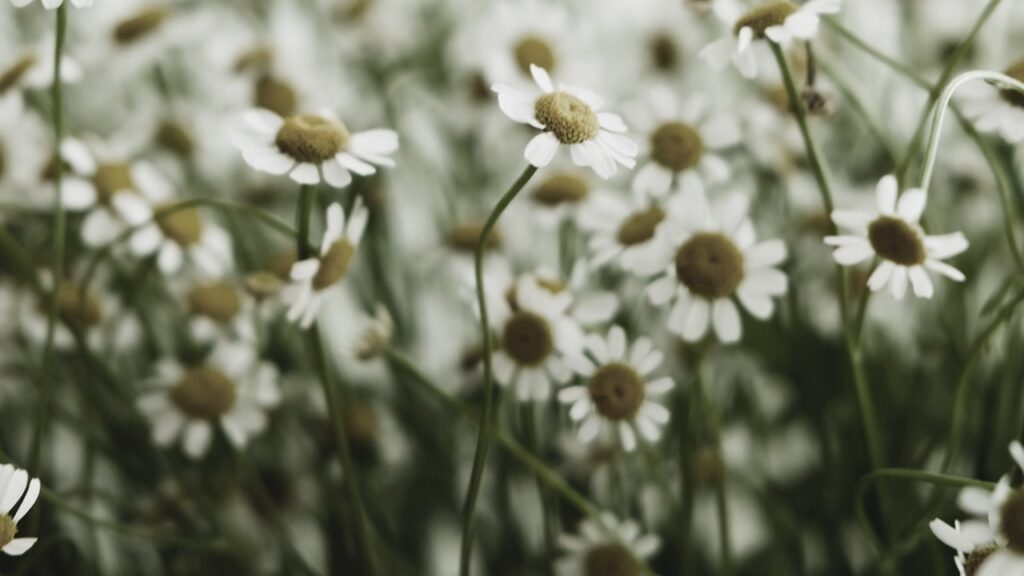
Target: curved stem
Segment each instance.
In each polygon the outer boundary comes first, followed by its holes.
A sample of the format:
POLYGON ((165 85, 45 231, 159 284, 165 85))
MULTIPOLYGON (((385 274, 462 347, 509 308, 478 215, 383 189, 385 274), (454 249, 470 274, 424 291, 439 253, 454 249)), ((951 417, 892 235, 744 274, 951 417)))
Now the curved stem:
POLYGON ((482 229, 475 252, 475 269, 476 289, 479 308, 483 347, 484 377, 484 403, 471 475, 464 506, 463 529, 460 558, 460 576, 468 576, 470 572, 470 562, 476 503, 481 485, 491 432, 491 423, 493 418, 494 386, 492 370, 492 343, 483 280, 483 262, 486 245, 492 230, 503 212, 537 171, 537 167, 528 165, 519 177, 498 202, 482 229))
POLYGON ((40 465, 54 378, 54 342, 58 311, 58 297, 64 272, 64 255, 66 239, 66 217, 62 199, 63 169, 60 160, 60 149, 63 138, 63 103, 61 78, 63 49, 67 24, 67 3, 63 2, 56 11, 56 34, 54 44, 54 74, 51 87, 53 113, 52 114, 55 156, 58 160, 54 172, 53 243, 51 257, 52 283, 47 314, 45 342, 40 369, 39 398, 27 469, 35 476, 41 476, 40 465))

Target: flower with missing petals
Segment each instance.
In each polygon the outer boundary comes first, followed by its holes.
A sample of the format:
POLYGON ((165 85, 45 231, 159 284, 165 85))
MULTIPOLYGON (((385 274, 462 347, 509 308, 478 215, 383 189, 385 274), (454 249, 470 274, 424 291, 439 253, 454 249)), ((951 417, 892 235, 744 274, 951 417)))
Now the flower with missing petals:
POLYGON ((834 210, 832 220, 840 227, 850 230, 852 234, 825 237, 826 244, 835 247, 834 258, 840 265, 853 266, 877 256, 881 261, 868 280, 868 287, 876 292, 888 284, 894 298, 903 299, 909 281, 916 296, 930 299, 935 290, 927 271, 931 270, 955 281, 962 281, 966 278, 959 270, 942 261, 965 251, 968 247, 968 240, 959 232, 942 235, 926 235, 919 224, 927 199, 925 191, 920 189, 906 190, 897 201, 898 185, 895 176, 887 175, 880 180, 876 189, 877 214, 848 210, 834 210))
POLYGON ((491 88, 498 94, 499 106, 510 119, 523 124, 528 124, 542 131, 529 142, 523 156, 535 167, 545 167, 551 162, 560 146, 568 146, 573 164, 584 167, 590 167, 602 178, 609 178, 618 172, 617 164, 633 169, 638 150, 637 145, 624 135, 628 128, 618 115, 601 111, 602 99, 592 91, 553 83, 546 70, 531 64, 530 69, 534 80, 541 91, 540 95, 530 94, 504 84, 496 84, 491 88))

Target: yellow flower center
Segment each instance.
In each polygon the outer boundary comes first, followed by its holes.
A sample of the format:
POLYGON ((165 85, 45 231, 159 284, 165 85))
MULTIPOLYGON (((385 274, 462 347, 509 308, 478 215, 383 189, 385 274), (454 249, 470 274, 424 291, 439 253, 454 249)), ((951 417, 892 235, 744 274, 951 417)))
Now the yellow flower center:
POLYGON ((631 554, 621 543, 609 543, 597 546, 588 551, 584 559, 583 576, 638 576, 642 574, 641 568, 631 554))
MULTIPOLYGON (((456 225, 449 231, 446 239, 448 246, 460 252, 475 253, 483 227, 483 223, 473 222, 456 225)), ((485 245, 485 249, 492 250, 500 247, 501 243, 501 237, 497 230, 492 229, 485 245)))
POLYGON ((755 38, 764 38, 766 29, 783 24, 787 18, 798 10, 798 6, 788 1, 780 1, 767 4, 754 9, 741 16, 734 25, 734 33, 738 35, 741 29, 747 27, 751 28, 755 38))
POLYGON ((514 313, 510 319, 505 323, 502 336, 502 344, 507 354, 519 365, 533 367, 541 365, 553 351, 553 337, 547 322, 540 316, 528 312, 520 311, 514 313))
MULTIPOLYGON (((1010 89, 1002 89, 1000 92, 1001 97, 1006 101, 1015 106, 1024 108, 1024 94, 1016 90, 1010 89)), ((1024 58, 1017 61, 1004 71, 1004 74, 1024 83, 1024 58)), ((0 82, 0 92, 2 92, 2 82, 0 82)))
POLYGON ((675 265, 677 277, 681 283, 697 296, 713 299, 731 296, 744 277, 744 259, 742 253, 730 239, 720 233, 698 233, 685 242, 678 250, 675 257, 675 265))
POLYGON ((248 275, 245 279, 245 287, 250 294, 259 299, 264 299, 276 295, 282 288, 283 282, 280 276, 270 271, 259 271, 248 275))
POLYGON ((537 99, 535 105, 535 115, 538 121, 563 144, 578 144, 596 137, 599 132, 599 122, 596 114, 587 104, 577 97, 566 92, 559 91, 545 94, 537 99))
POLYGON ((914 266, 924 262, 926 255, 926 251, 921 238, 917 231, 903 220, 887 216, 881 216, 869 225, 868 236, 871 246, 879 256, 903 266, 914 266))
POLYGON ((0 549, 1 549, 10 543, 15 537, 17 533, 17 526, 13 520, 9 515, 5 514, 0 516, 0 549))
POLYGON ((188 307, 190 314, 209 318, 220 324, 226 324, 236 317, 241 308, 241 301, 238 293, 235 288, 226 282, 215 282, 194 287, 188 295, 188 307))
POLYGON ((347 147, 350 135, 344 125, 337 121, 313 115, 297 115, 287 118, 276 135, 275 142, 280 151, 301 163, 319 164, 332 158, 347 147))
POLYGON ((288 117, 296 113, 298 100, 295 92, 289 84, 269 74, 264 74, 258 78, 254 86, 253 99, 256 106, 270 110, 283 117, 288 117))
POLYGON ((274 60, 274 53, 270 47, 263 45, 258 45, 242 53, 234 60, 233 70, 240 73, 245 72, 264 72, 270 68, 274 60))
POLYGON ((99 164, 92 178, 93 183, 96 190, 99 202, 104 205, 109 205, 115 194, 134 191, 135 185, 130 166, 122 163, 112 163, 108 164, 99 164))
POLYGON ((516 63, 522 73, 527 75, 531 74, 530 65, 535 65, 544 69, 549 72, 553 71, 556 65, 556 61, 554 53, 549 44, 544 40, 536 36, 528 35, 520 39, 514 49, 516 63))
POLYGON ((152 7, 144 10, 131 17, 121 21, 116 26, 113 33, 114 39, 118 44, 125 45, 133 43, 148 35, 158 28, 170 14, 167 10, 157 7, 152 7))
POLYGON ((617 241, 624 246, 631 246, 647 242, 654 237, 657 227, 665 218, 665 212, 656 206, 632 214, 621 223, 617 232, 617 241))
POLYGON ((608 419, 618 421, 631 419, 636 415, 645 398, 645 381, 632 367, 621 363, 613 363, 602 366, 591 376, 588 389, 591 398, 600 414, 608 419))
POLYGON ((557 173, 550 176, 543 181, 533 190, 532 199, 542 205, 552 207, 565 203, 576 203, 585 199, 589 192, 589 186, 586 180, 575 173, 557 173))
POLYGON ((155 135, 154 139, 157 145, 181 157, 187 157, 191 156, 195 146, 192 136, 184 127, 178 124, 164 121, 160 124, 155 135))
POLYGON ((664 167, 674 172, 679 172, 697 166, 702 157, 704 149, 703 141, 700 135, 694 128, 687 124, 679 122, 670 122, 660 126, 651 136, 652 156, 654 160, 664 167))
POLYGON ((355 248, 347 239, 340 239, 330 246, 327 252, 321 257, 319 268, 312 281, 313 288, 318 291, 322 290, 334 284, 342 278, 349 267, 355 252, 355 248))
POLYGON ((965 576, 976 576, 984 562, 995 552, 999 550, 998 545, 988 545, 975 548, 975 550, 968 555, 964 565, 964 572, 965 576))
MULTIPOLYGON (((199 212, 196 208, 189 207, 174 210, 156 217, 157 224, 163 234, 181 246, 187 247, 198 243, 202 236, 203 225, 199 212)), ((165 208, 171 205, 165 205, 160 208, 165 208)))
POLYGON ((208 420, 215 420, 228 412, 234 404, 236 397, 235 385, 228 377, 218 370, 207 366, 199 366, 188 370, 182 378, 171 391, 170 396, 171 400, 183 413, 192 418, 208 420))
POLYGON ((660 32, 650 37, 648 46, 651 61, 655 69, 664 72, 673 72, 677 70, 679 66, 680 59, 678 46, 672 36, 665 32, 660 32))
POLYGON ((0 94, 4 93, 16 85, 21 78, 37 63, 38 59, 34 54, 26 54, 17 60, 12 66, 0 73, 0 94))
MULTIPOLYGON (((91 294, 86 294, 83 300, 79 287, 67 282, 62 282, 57 294, 57 309, 61 319, 79 329, 88 329, 96 326, 103 320, 103 307, 100 301, 91 294)), ((40 302, 39 307, 40 311, 47 311, 48 303, 40 302)))

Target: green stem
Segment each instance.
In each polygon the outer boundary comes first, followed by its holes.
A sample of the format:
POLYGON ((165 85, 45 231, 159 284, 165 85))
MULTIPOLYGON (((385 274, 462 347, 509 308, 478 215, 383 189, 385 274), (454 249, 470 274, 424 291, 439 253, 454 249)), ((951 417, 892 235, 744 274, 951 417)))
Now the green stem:
POLYGON ((483 279, 483 263, 487 242, 493 228, 503 212, 537 171, 537 167, 529 164, 519 177, 502 197, 492 211, 481 232, 475 252, 475 277, 483 345, 484 377, 484 403, 472 470, 464 505, 463 530, 460 557, 460 576, 469 576, 476 503, 479 495, 491 432, 491 423, 493 419, 494 387, 491 352, 492 344, 483 279))
POLYGON ((734 573, 733 559, 728 510, 727 477, 727 469, 722 450, 720 413, 707 396, 705 379, 710 381, 709 370, 702 358, 696 363, 693 386, 706 421, 716 455, 720 462, 719 471, 716 480, 716 506, 719 519, 718 529, 721 548, 722 574, 728 576, 734 573))
MULTIPOLYGON (((556 550, 555 545, 558 534, 558 529, 555 523, 554 512, 551 495, 545 483, 537 476, 537 486, 542 508, 543 524, 545 539, 546 554, 549 560, 554 558, 556 550)), ((538 439, 540 436, 536 412, 539 408, 536 403, 528 402, 519 406, 521 433, 526 449, 535 454, 543 455, 538 439)), ((551 574, 549 561, 546 573, 551 574)))
POLYGON ((297 253, 299 261, 309 258, 312 252, 308 240, 310 225, 311 214, 314 203, 316 190, 312 185, 301 185, 295 220, 295 227, 298 239, 297 246, 297 253))
MULTIPOLYGON (((66 217, 63 205, 62 190, 63 178, 61 162, 57 161, 54 176, 53 241, 51 257, 51 267, 53 279, 48 306, 46 332, 39 383, 39 398, 27 469, 35 476, 40 476, 42 451, 54 381, 54 342, 58 311, 58 297, 64 271, 64 255, 66 240, 66 217)), ((58 7, 56 14, 56 32, 53 55, 54 61, 54 75, 51 87, 53 109, 52 113, 55 157, 59 159, 64 130, 63 124, 62 67, 62 56, 67 24, 67 1, 58 7)))

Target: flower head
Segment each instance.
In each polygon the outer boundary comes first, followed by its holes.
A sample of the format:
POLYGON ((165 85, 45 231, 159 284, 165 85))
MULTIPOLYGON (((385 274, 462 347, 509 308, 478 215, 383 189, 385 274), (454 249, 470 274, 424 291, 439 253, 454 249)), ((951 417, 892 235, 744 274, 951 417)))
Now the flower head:
POLYGON ((40 481, 34 478, 30 479, 28 473, 9 464, 2 464, 0 468, 0 552, 13 556, 19 556, 28 551, 36 542, 38 538, 30 537, 16 537, 18 532, 18 522, 31 510, 39 495, 41 488, 40 481), (20 499, 21 503, 13 517, 9 514, 20 499))
POLYGON ((542 93, 538 95, 528 94, 505 84, 495 84, 492 88, 498 95, 500 107, 507 116, 517 122, 530 125, 543 131, 527 144, 524 156, 534 166, 543 167, 549 164, 560 146, 568 146, 573 163, 579 166, 590 167, 602 178, 609 178, 617 173, 617 164, 633 168, 638 146, 625 136, 626 126, 618 115, 601 111, 602 99, 591 91, 560 85, 556 86, 543 68, 531 64, 530 69, 534 80, 542 93))
POLYGON ((908 280, 918 298, 932 298, 934 287, 926 269, 936 272, 956 281, 964 281, 963 273, 941 260, 964 252, 968 246, 968 241, 961 232, 942 235, 926 235, 918 224, 927 200, 925 191, 920 189, 906 190, 897 201, 898 185, 895 176, 888 175, 881 179, 876 188, 877 214, 839 209, 832 213, 832 219, 838 226, 850 230, 854 234, 825 237, 825 243, 835 247, 834 258, 840 265, 853 266, 876 256, 882 260, 868 280, 868 287, 875 292, 888 284, 894 298, 902 299, 906 292, 908 280))
POLYGON ((257 170, 276 175, 287 174, 299 184, 319 184, 322 179, 335 188, 346 187, 352 180, 351 172, 365 177, 374 174, 377 166, 393 167, 395 163, 390 156, 398 149, 398 136, 393 130, 381 129, 352 133, 331 111, 324 111, 319 114, 297 114, 284 118, 267 109, 251 109, 242 115, 247 132, 237 143, 247 164, 257 170))
POLYGON ((585 576, 638 576, 647 572, 641 563, 652 556, 660 548, 660 539, 655 535, 642 533, 639 525, 633 520, 619 520, 610 513, 602 513, 599 518, 587 518, 580 523, 578 535, 564 534, 559 536, 559 545, 566 553, 559 561, 561 573, 585 576))

